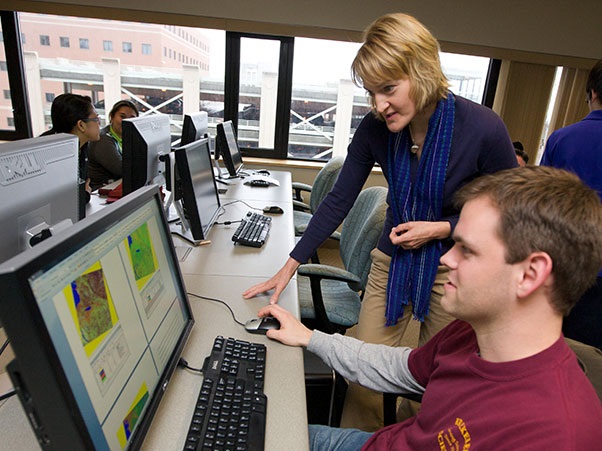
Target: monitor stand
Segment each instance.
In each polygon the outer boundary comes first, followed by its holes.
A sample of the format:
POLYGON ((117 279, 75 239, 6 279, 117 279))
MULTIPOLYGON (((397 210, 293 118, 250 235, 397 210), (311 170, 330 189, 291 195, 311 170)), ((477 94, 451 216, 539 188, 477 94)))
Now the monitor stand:
POLYGON ((178 217, 175 221, 170 223, 170 229, 171 233, 180 237, 187 241, 191 244, 195 246, 206 244, 210 244, 210 240, 197 240, 193 237, 192 232, 190 228, 189 222, 184 213, 184 210, 180 200, 178 200, 173 202, 178 217))

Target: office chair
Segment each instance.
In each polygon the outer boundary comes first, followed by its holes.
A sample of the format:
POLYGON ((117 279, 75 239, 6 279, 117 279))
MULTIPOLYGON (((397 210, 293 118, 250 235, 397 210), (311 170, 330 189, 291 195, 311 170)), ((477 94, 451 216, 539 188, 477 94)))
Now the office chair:
MULTIPOLYGON (((577 341, 566 338, 564 339, 576 355, 580 366, 592 384, 602 403, 602 350, 577 341)), ((422 398, 422 394, 394 393, 383 393, 383 404, 384 426, 392 424, 396 422, 397 406, 397 398, 401 397, 417 402, 421 402, 422 398)))
POLYGON ((361 301, 366 284, 371 264, 370 252, 376 247, 385 220, 387 189, 383 187, 371 187, 362 191, 343 223, 340 235, 340 256, 345 269, 319 264, 304 264, 297 269, 300 310, 302 322, 309 327, 329 333, 337 332, 344 333, 346 329, 356 324, 358 320, 361 301))
POLYGON ((293 194, 294 223, 296 236, 301 236, 305 230, 313 214, 317 209, 319 204, 332 188, 338 176, 344 161, 344 157, 333 157, 319 172, 314 180, 313 185, 310 185, 299 182, 292 182, 293 194), (303 192, 310 193, 309 203, 306 203, 303 198, 303 192))

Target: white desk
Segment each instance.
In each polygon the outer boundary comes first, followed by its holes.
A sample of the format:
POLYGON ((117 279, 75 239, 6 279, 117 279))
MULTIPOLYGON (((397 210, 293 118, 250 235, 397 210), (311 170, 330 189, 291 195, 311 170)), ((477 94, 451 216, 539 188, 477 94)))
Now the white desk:
MULTIPOLYGON (((257 310, 268 303, 268 296, 260 296, 251 300, 244 300, 241 295, 244 290, 274 274, 285 261, 294 244, 292 196, 290 174, 282 172, 271 174, 282 182, 280 187, 256 188, 244 185, 241 180, 230 186, 222 198, 224 204, 233 200, 235 195, 254 207, 262 208, 267 205, 279 205, 284 211, 283 215, 273 216, 273 224, 266 244, 261 249, 234 245, 230 238, 236 226, 215 225, 208 236, 212 244, 195 247, 190 246, 186 241, 174 238, 177 247, 191 247, 185 258, 180 264, 188 293, 221 299, 229 304, 238 320, 243 322, 256 316, 257 310)), ((263 343, 267 346, 265 392, 268 397, 265 450, 308 450, 307 418, 302 350, 271 341, 264 336, 247 333, 242 326, 235 323, 226 307, 220 304, 188 296, 195 319, 195 325, 182 354, 192 367, 201 367, 205 357, 209 355, 214 338, 219 335, 263 343)), ((182 449, 202 379, 201 375, 181 369, 176 369, 142 445, 142 450, 177 450, 182 449)), ((0 450, 33 450, 39 447, 18 400, 14 397, 0 403, 0 450)), ((280 305, 299 316, 296 280, 293 279, 281 296, 280 305)), ((217 221, 238 220, 250 209, 239 201, 225 207, 226 213, 217 221)), ((89 212, 102 208, 102 199, 92 199, 89 212)))

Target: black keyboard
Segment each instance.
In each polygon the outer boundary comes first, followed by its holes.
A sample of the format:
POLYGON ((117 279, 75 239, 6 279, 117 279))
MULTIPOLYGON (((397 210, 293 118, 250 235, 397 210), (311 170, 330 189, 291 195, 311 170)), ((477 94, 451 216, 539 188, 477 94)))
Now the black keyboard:
POLYGON ((267 399, 263 392, 266 352, 265 345, 217 336, 211 354, 203 364, 204 377, 184 448, 185 451, 196 450, 241 450, 258 451, 264 449, 267 399))
POLYGON ((244 219, 242 219, 239 226, 232 237, 232 242, 247 246, 258 247, 262 247, 266 240, 270 230, 272 217, 267 216, 249 211, 244 219))

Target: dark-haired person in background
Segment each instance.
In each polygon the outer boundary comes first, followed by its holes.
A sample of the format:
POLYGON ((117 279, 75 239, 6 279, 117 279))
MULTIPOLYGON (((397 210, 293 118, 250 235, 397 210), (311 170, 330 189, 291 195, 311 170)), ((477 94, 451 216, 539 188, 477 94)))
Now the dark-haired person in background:
POLYGON ((89 162, 88 171, 88 175, 90 178, 90 186, 93 191, 109 183, 122 177, 122 120, 139 116, 137 108, 131 101, 125 100, 121 100, 114 105, 109 114, 109 124, 100 131, 100 140, 92 143, 91 142, 88 151, 89 162))
MULTIPOLYGON (((581 121, 555 131, 550 135, 540 164, 566 169, 577 174, 587 185, 595 189, 602 200, 602 59, 594 65, 589 74, 586 86, 586 100, 591 112, 581 121)), ((587 291, 564 321, 563 330, 565 336, 602 349, 602 270, 598 276, 597 283, 587 291)))
POLYGON ((65 133, 72 134, 78 137, 79 143, 79 155, 78 162, 80 179, 85 182, 86 203, 90 198, 90 194, 89 179, 87 174, 88 168, 88 154, 87 150, 89 142, 99 141, 100 135, 100 119, 91 101, 91 97, 68 93, 64 93, 55 98, 51 106, 51 112, 52 128, 41 135, 48 135, 58 133, 65 133))
POLYGON ((528 155, 524 150, 523 144, 519 141, 518 141, 513 142, 513 143, 518 163, 520 167, 526 166, 529 160, 529 156, 528 155))

